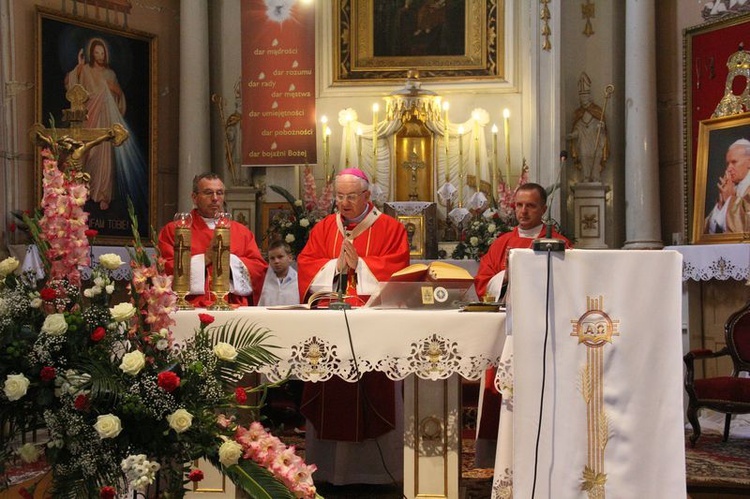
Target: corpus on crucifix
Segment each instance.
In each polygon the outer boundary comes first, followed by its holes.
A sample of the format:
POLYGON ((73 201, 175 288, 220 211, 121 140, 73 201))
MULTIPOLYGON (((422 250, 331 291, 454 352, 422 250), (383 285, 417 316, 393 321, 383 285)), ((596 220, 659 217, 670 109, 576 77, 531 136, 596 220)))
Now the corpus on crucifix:
POLYGON ((410 187, 409 200, 414 201, 418 200, 417 181, 417 170, 426 168, 425 162, 421 160, 415 150, 412 150, 408 157, 408 161, 403 162, 402 166, 410 171, 410 187))
POLYGON ((121 124, 116 123, 109 128, 83 128, 82 123, 86 120, 87 109, 85 104, 89 97, 83 86, 76 84, 65 95, 71 104, 71 108, 63 110, 63 120, 70 123, 69 128, 46 128, 40 123, 34 124, 29 132, 29 137, 32 143, 47 146, 60 155, 60 162, 67 162, 69 169, 76 175, 82 175, 85 180, 89 181, 89 174, 83 172, 83 161, 89 150, 101 143, 111 141, 116 146, 121 145, 129 136, 128 132, 121 124))

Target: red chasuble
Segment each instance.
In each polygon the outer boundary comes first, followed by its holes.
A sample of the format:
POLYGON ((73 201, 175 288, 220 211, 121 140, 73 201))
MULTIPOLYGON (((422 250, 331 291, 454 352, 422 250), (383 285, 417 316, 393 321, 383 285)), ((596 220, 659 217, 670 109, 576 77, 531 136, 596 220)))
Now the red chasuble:
MULTIPOLYGON (((247 227, 232 220, 230 228, 230 254, 237 256, 245 266, 248 272, 253 291, 252 294, 253 304, 257 304, 261 293, 266 271, 268 266, 260 253, 253 234, 247 227)), ((214 231, 208 227, 202 218, 195 209, 191 211, 192 219, 191 255, 205 254, 213 236, 214 231)), ((174 274, 174 257, 175 223, 171 222, 160 231, 158 245, 162 256, 165 260, 165 269, 168 274, 174 274)), ((196 307, 206 307, 214 302, 214 298, 209 292, 209 280, 208 277, 205 281, 205 295, 188 295, 187 300, 196 307)), ((230 303, 241 305, 249 305, 248 297, 231 294, 227 297, 230 303)), ((212 271, 212 266, 208 266, 209 276, 212 271)))
MULTIPOLYGON (((503 234, 492 244, 486 254, 481 258, 479 268, 475 277, 475 288, 480 299, 485 295, 488 283, 497 273, 507 268, 510 249, 531 249, 534 239, 520 236, 517 226, 511 231, 503 234)), ((478 431, 478 438, 496 440, 497 436, 501 403, 502 399, 494 384, 496 369, 492 368, 485 371, 485 385, 482 395, 482 412, 479 416, 480 425, 478 431)), ((567 250, 572 247, 569 241, 564 236, 553 230, 551 237, 564 240, 567 250)), ((543 226, 536 238, 545 237, 545 227, 543 226)))
MULTIPOLYGON (((322 383, 305 383, 301 408, 302 414, 313 423, 319 439, 359 442, 380 436, 395 428, 394 383, 381 372, 370 372, 363 375, 358 383, 346 382, 337 377, 322 383)), ((356 237, 353 242, 359 256, 379 281, 387 281, 393 273, 409 265, 409 246, 405 230, 402 224, 391 217, 381 214, 372 226, 356 237)), ((305 297, 312 281, 323 266, 331 260, 337 259, 341 251, 343 237, 337 226, 336 215, 329 215, 315 226, 305 247, 298 257, 298 279, 301 298, 305 297)))

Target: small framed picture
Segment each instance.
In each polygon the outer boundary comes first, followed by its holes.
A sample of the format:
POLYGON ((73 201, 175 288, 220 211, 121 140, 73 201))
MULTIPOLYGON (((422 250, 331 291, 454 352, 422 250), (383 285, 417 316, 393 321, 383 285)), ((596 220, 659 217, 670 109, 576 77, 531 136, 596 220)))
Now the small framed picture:
POLYGON ((405 227, 409 244, 411 258, 424 259, 425 255, 425 231, 424 216, 398 216, 398 219, 405 227))

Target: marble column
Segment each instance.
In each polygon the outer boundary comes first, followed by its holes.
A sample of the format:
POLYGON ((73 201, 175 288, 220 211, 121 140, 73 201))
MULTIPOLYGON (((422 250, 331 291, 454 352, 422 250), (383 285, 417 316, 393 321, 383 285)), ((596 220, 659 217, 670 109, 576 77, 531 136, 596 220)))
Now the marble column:
POLYGON ((195 175, 211 169, 210 150, 210 92, 209 83, 208 4, 207 0, 183 0, 180 4, 180 94, 178 192, 178 210, 186 210, 192 207, 191 193, 192 189, 192 180, 195 175))
POLYGON ((661 236, 658 163, 656 69, 655 48, 656 44, 655 21, 655 8, 653 0, 626 0, 626 24, 625 88, 626 134, 625 169, 626 221, 626 238, 624 249, 659 249, 663 247, 661 236))

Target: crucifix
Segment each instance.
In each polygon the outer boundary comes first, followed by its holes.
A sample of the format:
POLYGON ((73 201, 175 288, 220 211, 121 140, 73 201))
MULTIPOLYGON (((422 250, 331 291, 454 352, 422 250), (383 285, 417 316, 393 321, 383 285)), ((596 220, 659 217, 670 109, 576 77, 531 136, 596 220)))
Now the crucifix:
POLYGON ((417 183, 417 170, 426 168, 425 162, 419 159, 415 149, 409 155, 408 161, 403 162, 402 166, 410 171, 410 189, 409 200, 414 201, 418 200, 417 183))
POLYGON ((34 145, 46 145, 61 156, 61 163, 66 161, 72 174, 87 182, 90 174, 83 172, 83 160, 86 154, 90 149, 103 142, 110 141, 117 147, 130 137, 128 132, 121 124, 115 123, 111 128, 85 128, 81 125, 86 120, 88 111, 85 104, 89 97, 88 93, 83 86, 76 84, 66 92, 66 98, 71 104, 71 108, 63 110, 63 120, 71 123, 68 129, 45 128, 41 123, 34 124, 29 132, 29 138, 34 145), (61 130, 64 134, 60 134, 61 130))

